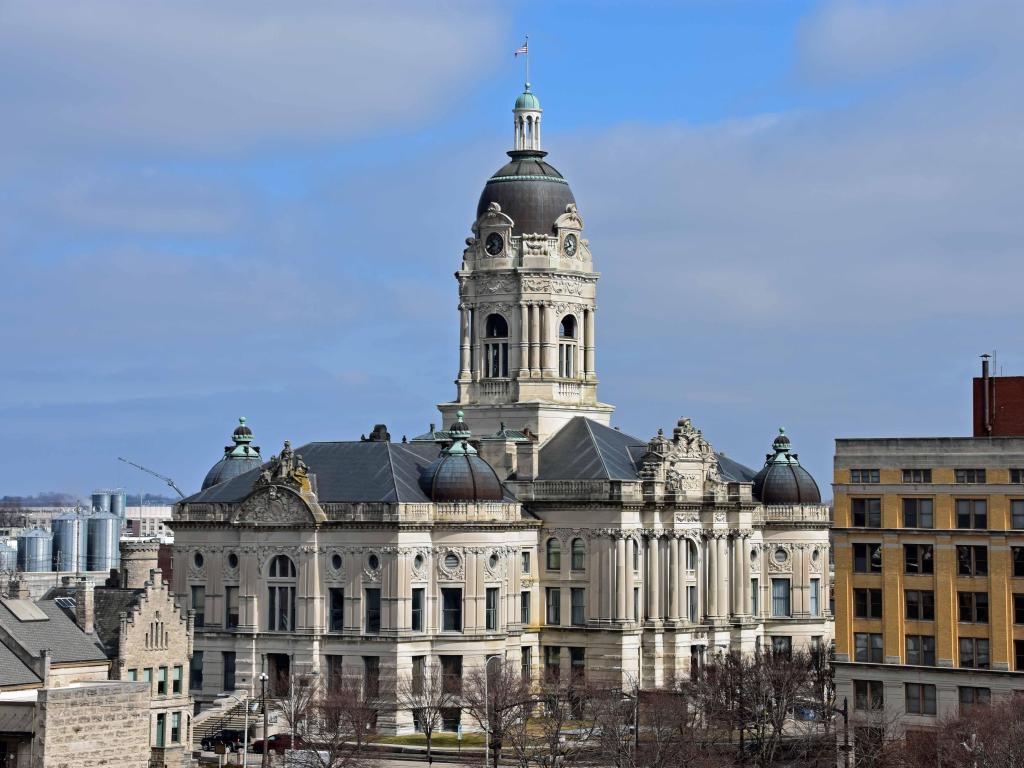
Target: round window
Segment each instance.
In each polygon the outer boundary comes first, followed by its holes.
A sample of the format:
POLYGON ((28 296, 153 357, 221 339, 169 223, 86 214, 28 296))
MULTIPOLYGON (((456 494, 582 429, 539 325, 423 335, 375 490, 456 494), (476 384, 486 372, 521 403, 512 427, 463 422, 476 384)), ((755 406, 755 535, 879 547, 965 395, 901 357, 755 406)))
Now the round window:
POLYGON ((489 566, 493 569, 497 567, 499 560, 497 553, 491 553, 488 560, 489 566))
POLYGON ((203 567, 204 562, 204 558, 201 552, 195 552, 193 559, 194 565, 197 569, 203 567))
POLYGON ((380 567, 380 563, 379 558, 376 554, 371 554, 368 559, 368 565, 370 569, 376 571, 380 567))
POLYGON ((424 558, 422 554, 417 554, 414 559, 414 566, 418 569, 422 568, 424 562, 424 558))
POLYGON ((819 550, 815 549, 812 553, 812 560, 816 562, 820 559, 820 554, 819 550))
POLYGON ((779 548, 774 553, 774 558, 777 563, 785 563, 788 559, 789 556, 787 551, 783 549, 779 548))
POLYGON ((753 548, 750 552, 750 559, 753 561, 757 559, 758 555, 757 550, 753 548))
POLYGON ((342 556, 338 553, 333 553, 331 557, 331 565, 333 569, 337 571, 341 569, 343 564, 342 556))
POLYGON ((444 562, 446 567, 450 569, 454 569, 458 567, 460 562, 458 555, 453 552, 450 552, 446 554, 444 562))
POLYGON ((233 570, 238 568, 239 563, 239 559, 236 553, 233 552, 229 554, 227 559, 228 567, 233 570))

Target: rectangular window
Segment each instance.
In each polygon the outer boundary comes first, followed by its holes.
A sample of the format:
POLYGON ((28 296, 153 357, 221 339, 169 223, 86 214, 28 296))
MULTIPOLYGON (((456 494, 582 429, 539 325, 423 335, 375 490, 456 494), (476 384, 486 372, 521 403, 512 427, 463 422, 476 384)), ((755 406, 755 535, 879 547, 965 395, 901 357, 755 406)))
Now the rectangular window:
POLYGON ((363 682, 364 696, 368 698, 373 698, 378 696, 380 691, 380 661, 378 656, 363 656, 363 682))
POLYGON ((1011 529, 1024 529, 1024 499, 1010 500, 1011 510, 1011 529))
POLYGON ((851 469, 851 483, 860 484, 876 484, 880 482, 880 476, 879 469, 851 469))
POLYGON ((525 626, 530 624, 531 617, 530 614, 530 605, 531 599, 530 592, 526 590, 521 592, 520 599, 520 603, 521 623, 525 626))
POLYGON ((958 575, 963 576, 987 576, 987 547, 976 545, 958 545, 956 549, 957 553, 958 575))
POLYGON ((521 647, 521 680, 529 682, 532 678, 532 648, 528 646, 521 647))
POLYGON ((884 700, 883 685, 882 681, 868 680, 854 680, 855 703, 854 708, 858 710, 874 710, 883 708, 884 704, 884 700))
POLYGON ((934 528, 933 502, 932 498, 904 498, 902 502, 903 506, 903 525, 907 528, 934 528))
POLYGON ((225 629, 236 629, 239 624, 239 586, 225 586, 225 604, 226 608, 225 629))
POLYGON ((633 594, 633 619, 635 623, 640 621, 640 587, 634 587, 633 594))
POLYGON ((969 668, 988 669, 990 664, 989 657, 989 640, 981 638, 959 638, 960 668, 969 668))
POLYGON ((560 676, 560 664, 561 648, 556 646, 544 646, 544 671, 546 680, 551 681, 557 681, 560 676))
POLYGON ((127 680, 132 681, 137 681, 138 677, 138 670, 134 669, 128 669, 127 672, 127 680))
POLYGON ((531 571, 531 552, 523 550, 521 554, 521 566, 523 574, 529 574, 531 571))
POLYGON ((424 685, 426 669, 426 657, 422 655, 412 656, 411 689, 412 695, 422 695, 424 690, 424 685))
POLYGON ((697 623, 699 619, 698 614, 698 592, 696 586, 687 586, 687 596, 688 600, 687 604, 688 608, 688 618, 691 623, 697 623))
POLYGON ((547 541, 546 550, 546 570, 555 572, 560 571, 561 565, 561 542, 556 538, 551 538, 547 541))
POLYGON ((462 632, 463 623, 462 622, 462 588, 441 588, 442 600, 442 631, 451 632, 462 632))
POLYGON ((960 709, 962 714, 968 712, 975 707, 984 706, 989 706, 991 699, 991 692, 989 688, 979 687, 970 687, 962 686, 958 689, 960 709))
POLYGON ((854 633, 855 647, 855 662, 881 663, 884 661, 883 642, 883 635, 879 633, 854 633))
POLYGON ((988 623, 989 617, 989 597, 987 592, 958 592, 958 607, 959 621, 966 623, 988 623))
POLYGON ((173 667, 172 682, 172 694, 179 695, 183 692, 183 665, 178 665, 173 667))
POLYGON ((1024 484, 1024 469, 1010 469, 1010 482, 1014 484, 1024 484))
POLYGON ((364 613, 365 631, 368 634, 379 634, 381 627, 381 590, 378 588, 367 588, 364 590, 365 598, 365 609, 364 613))
POLYGON ((1011 547, 1012 571, 1013 577, 1018 578, 1024 577, 1024 547, 1011 547))
POLYGON ((171 721, 170 740, 172 744, 180 743, 181 737, 181 712, 175 712, 171 714, 171 721))
POLYGON ((911 620, 917 620, 930 621, 934 620, 934 593, 930 590, 905 590, 906 619, 911 620))
POLYGON ((905 484, 930 484, 932 481, 932 469, 902 469, 903 478, 902 482, 905 484))
POLYGON ((1024 594, 1016 593, 1013 596, 1013 622, 1016 624, 1024 624, 1024 594))
POLYGON ((569 647, 570 661, 570 668, 572 680, 577 683, 582 682, 585 678, 585 648, 581 647, 569 647))
POLYGON ((936 715, 936 686, 931 684, 906 683, 905 690, 906 712, 910 714, 927 715, 936 715))
POLYGON ((441 670, 444 690, 451 694, 462 695, 463 660, 461 655, 440 655, 439 658, 441 666, 441 670))
POLYGON ((576 571, 585 571, 586 565, 586 546, 584 542, 581 538, 574 538, 571 543, 571 570, 576 571))
POLYGON ((164 666, 158 668, 157 685, 157 696, 163 696, 167 695, 168 685, 168 668, 164 666))
POLYGON ((906 663, 909 665, 916 665, 935 666, 935 640, 934 636, 917 635, 907 635, 905 639, 906 649, 906 663))
POLYGON ((485 627, 487 631, 497 631, 499 622, 499 588, 495 587, 487 587, 485 594, 485 627))
POLYGON ((881 527, 881 498, 856 498, 851 500, 852 524, 855 527, 881 527))
POLYGON ((508 342, 490 342, 484 344, 485 362, 484 372, 486 377, 491 378, 502 378, 508 376, 508 342))
POLYGON ((809 596, 809 600, 810 616, 817 617, 821 615, 820 606, 820 579, 809 579, 809 585, 810 589, 809 596))
POLYGON ((882 573, 882 547, 881 543, 853 543, 854 561, 854 573, 882 573))
POLYGON ((571 588, 571 624, 574 626, 582 626, 586 624, 585 611, 585 588, 571 588))
POLYGON ((854 588, 854 614, 856 618, 868 618, 877 619, 882 618, 882 590, 870 588, 854 588))
POLYGON ((933 545, 929 544, 904 544, 904 552, 905 572, 909 574, 930 574, 934 573, 933 545))
POLYGON ((415 632, 420 632, 424 631, 424 612, 425 588, 413 588, 411 596, 411 629, 415 632))
POLYGON ((564 378, 572 378, 575 374, 575 361, 576 345, 571 343, 561 343, 559 346, 559 375, 564 378))
POLYGON ((296 605, 296 590, 294 586, 288 586, 270 585, 268 589, 269 600, 268 627, 269 631, 294 631, 295 627, 296 605))
POLYGON ((327 685, 329 690, 335 690, 339 688, 343 685, 344 677, 344 656, 335 654, 330 654, 326 656, 327 666, 327 685))
MULTIPOLYGON (((153 672, 152 668, 144 668, 143 671, 143 682, 147 683, 152 684, 153 676, 153 672)), ((152 696, 152 690, 151 693, 152 696)))
POLYGON ((772 615, 778 617, 789 617, 791 614, 790 602, 791 592, 791 584, 789 579, 775 578, 771 579, 772 593, 772 615))
POLYGON ((1015 669, 1018 671, 1024 671, 1024 640, 1014 640, 1015 664, 1015 669))
POLYGON ((560 589, 548 587, 545 591, 546 616, 545 620, 548 625, 560 625, 560 589))
POLYGON ((205 626, 205 587, 200 585, 193 585, 191 588, 191 607, 194 612, 194 627, 200 628, 205 626))
POLYGON ((223 691, 228 692, 234 691, 236 686, 235 676, 236 666, 236 653, 233 651, 222 652, 223 672, 223 691))
POLYGON ((759 579, 755 578, 751 578, 751 604, 750 608, 752 616, 759 616, 759 579))
POLYGON ((329 588, 329 631, 336 632, 342 632, 344 629, 344 611, 345 605, 343 588, 332 588, 329 588))
POLYGON ((155 747, 161 747, 161 748, 165 746, 166 728, 166 713, 158 713, 156 719, 155 747))
POLYGON ((956 527, 960 529, 977 529, 982 530, 987 529, 987 501, 983 499, 957 499, 955 503, 956 513, 956 527))
POLYGON ((958 484, 982 484, 986 483, 986 469, 957 469, 955 472, 955 482, 958 484))
POLYGON ((201 691, 203 687, 203 651, 194 651, 190 660, 189 685, 189 689, 193 691, 201 691))

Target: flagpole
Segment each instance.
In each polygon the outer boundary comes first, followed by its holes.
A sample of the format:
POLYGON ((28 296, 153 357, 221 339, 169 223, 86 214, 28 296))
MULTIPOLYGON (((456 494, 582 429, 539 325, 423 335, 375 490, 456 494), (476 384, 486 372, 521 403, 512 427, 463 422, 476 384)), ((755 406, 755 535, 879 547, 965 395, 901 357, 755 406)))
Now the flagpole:
POLYGON ((529 55, 528 42, 529 38, 528 33, 525 37, 526 47, 527 49, 525 57, 526 83, 527 89, 529 86, 530 79, 529 76, 529 55))

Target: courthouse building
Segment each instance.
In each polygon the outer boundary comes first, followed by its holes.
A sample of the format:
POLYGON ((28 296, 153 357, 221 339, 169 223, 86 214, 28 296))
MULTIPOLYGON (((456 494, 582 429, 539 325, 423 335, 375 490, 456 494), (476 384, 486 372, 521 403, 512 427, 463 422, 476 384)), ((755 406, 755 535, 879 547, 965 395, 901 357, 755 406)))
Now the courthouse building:
MULTIPOLYGON (((487 180, 457 270, 460 335, 455 400, 440 405, 441 429, 398 443, 379 425, 363 440, 288 445, 262 466, 252 454, 229 449, 201 491, 175 506, 173 589, 195 613, 196 696, 207 701, 225 689, 253 689, 260 671, 268 672, 274 694, 286 694, 292 673, 360 674, 371 686, 437 662, 454 675, 496 654, 516 663, 533 679, 545 672, 580 673, 608 683, 658 685, 685 674, 713 653, 731 649, 798 648, 829 643, 832 634, 829 610, 829 514, 816 485, 781 431, 758 472, 719 454, 690 418, 672 419, 669 433, 636 439, 610 426, 613 407, 598 400, 596 307, 598 274, 572 190, 541 150, 541 105, 528 86, 514 107, 514 143, 509 162, 487 180)), ((384 728, 408 729, 408 713, 381 713, 384 728)))

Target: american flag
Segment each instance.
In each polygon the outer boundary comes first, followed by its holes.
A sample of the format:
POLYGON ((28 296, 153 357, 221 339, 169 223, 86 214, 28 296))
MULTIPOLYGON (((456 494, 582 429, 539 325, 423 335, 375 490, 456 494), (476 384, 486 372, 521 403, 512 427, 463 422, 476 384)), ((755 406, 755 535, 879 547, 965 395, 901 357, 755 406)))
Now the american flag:
POLYGON ((523 54, 528 54, 528 41, 526 41, 521 47, 517 48, 514 53, 514 57, 518 57, 518 55, 523 54))

